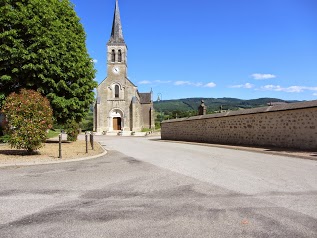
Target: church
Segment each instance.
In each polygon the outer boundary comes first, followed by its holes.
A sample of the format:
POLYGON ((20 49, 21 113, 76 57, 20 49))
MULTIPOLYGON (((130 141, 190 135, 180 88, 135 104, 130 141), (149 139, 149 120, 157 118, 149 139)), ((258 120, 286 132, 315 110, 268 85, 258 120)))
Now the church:
POLYGON ((140 93, 136 85, 135 85, 127 78, 127 46, 124 40, 122 29, 118 0, 116 0, 111 35, 107 45, 107 76, 105 80, 101 82, 97 89, 97 99, 94 108, 94 130, 99 134, 122 133, 126 135, 130 135, 134 132, 138 132, 144 129, 154 129, 154 112, 152 96, 152 91, 147 93, 140 93))

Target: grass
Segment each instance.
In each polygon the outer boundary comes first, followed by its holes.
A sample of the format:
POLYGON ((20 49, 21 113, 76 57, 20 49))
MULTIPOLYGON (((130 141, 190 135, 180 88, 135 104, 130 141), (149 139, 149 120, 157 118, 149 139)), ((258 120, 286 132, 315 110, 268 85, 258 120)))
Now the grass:
MULTIPOLYGON (((61 132, 61 130, 59 129, 50 129, 47 135, 48 140, 50 138, 52 138, 57 137, 61 132)), ((6 143, 8 141, 9 137, 10 136, 4 135, 2 136, 0 136, 0 143, 6 143)))
POLYGON ((140 131, 143 132, 149 132, 153 130, 153 129, 144 128, 140 131))
POLYGON ((58 136, 61 132, 61 130, 59 129, 53 129, 49 130, 49 131, 47 135, 47 138, 53 138, 58 136))

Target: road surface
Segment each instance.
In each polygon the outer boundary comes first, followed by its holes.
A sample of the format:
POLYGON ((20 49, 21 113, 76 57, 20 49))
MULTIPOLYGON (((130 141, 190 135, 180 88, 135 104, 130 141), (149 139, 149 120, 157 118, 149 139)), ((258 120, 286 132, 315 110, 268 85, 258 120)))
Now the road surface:
POLYGON ((0 169, 0 237, 155 237, 317 237, 317 162, 315 161, 242 151, 181 143, 164 142, 156 138, 137 138, 100 136, 95 138, 110 152, 105 156, 97 159, 63 164, 4 168, 0 169))

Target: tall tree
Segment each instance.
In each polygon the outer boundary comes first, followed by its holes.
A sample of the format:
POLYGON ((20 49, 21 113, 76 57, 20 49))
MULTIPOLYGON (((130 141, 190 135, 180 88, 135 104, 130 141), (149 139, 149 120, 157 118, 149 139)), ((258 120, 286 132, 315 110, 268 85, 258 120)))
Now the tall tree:
POLYGON ((69 0, 0 0, 0 108, 2 99, 10 93, 19 91, 22 88, 32 89, 36 90, 47 97, 53 109, 55 119, 60 123, 73 120, 79 122, 85 115, 94 99, 94 89, 97 85, 94 80, 95 72, 92 60, 89 56, 87 51, 85 42, 86 36, 83 28, 73 6, 69 0))

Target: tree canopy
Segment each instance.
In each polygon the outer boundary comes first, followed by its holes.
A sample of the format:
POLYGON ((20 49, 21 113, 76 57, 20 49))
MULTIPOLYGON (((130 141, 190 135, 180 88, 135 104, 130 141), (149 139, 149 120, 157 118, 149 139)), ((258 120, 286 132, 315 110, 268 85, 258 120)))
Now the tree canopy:
POLYGON ((72 5, 69 0, 0 0, 0 106, 5 97, 12 92, 18 92, 21 88, 32 89, 37 91, 48 98, 53 109, 55 118, 60 124, 72 120, 79 122, 85 115, 94 100, 94 89, 97 85, 94 80, 95 72, 92 60, 87 52, 85 40, 86 36, 82 25, 72 5))

